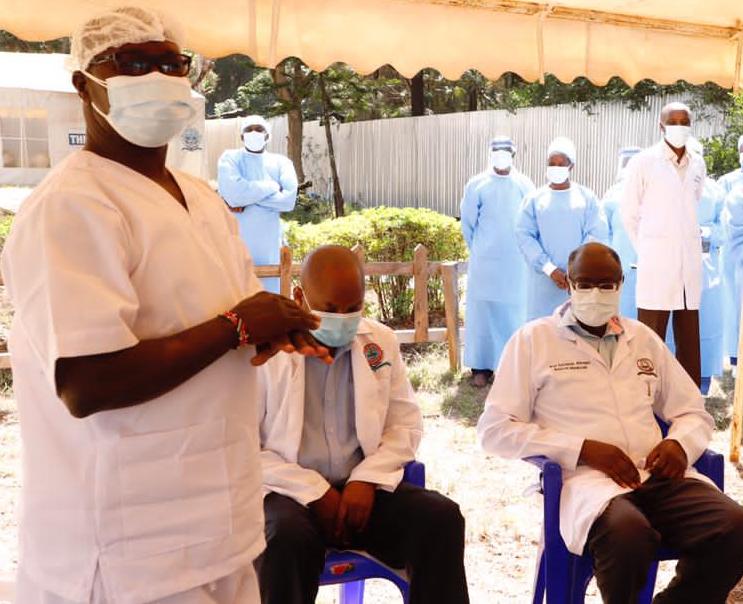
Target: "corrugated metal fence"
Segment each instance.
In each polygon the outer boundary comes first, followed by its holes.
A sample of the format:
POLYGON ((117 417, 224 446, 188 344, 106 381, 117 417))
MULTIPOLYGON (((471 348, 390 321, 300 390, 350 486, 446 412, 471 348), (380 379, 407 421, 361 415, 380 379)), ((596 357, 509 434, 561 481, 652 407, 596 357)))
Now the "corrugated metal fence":
MULTIPOLYGON (((456 216, 463 188, 469 178, 487 167, 488 141, 496 134, 511 135, 518 147, 515 165, 539 185, 545 182, 546 148, 555 136, 561 135, 573 138, 579 150, 574 179, 602 195, 615 180, 618 149, 629 145, 648 146, 659 140, 658 119, 661 107, 672 98, 652 98, 649 108, 635 111, 620 103, 595 105, 589 113, 583 105, 567 105, 521 109, 514 114, 504 111, 487 111, 348 123, 333 127, 335 150, 341 184, 346 200, 364 206, 378 205, 423 207, 456 216)), ((327 197, 332 194, 324 130, 317 121, 304 126, 304 168, 315 192, 327 197)), ((216 178, 216 163, 223 150, 240 145, 238 120, 211 120, 206 123, 211 178, 216 178)), ((694 135, 703 138, 722 132, 725 123, 718 111, 704 109, 694 122, 694 135)), ((286 119, 273 119, 274 133, 270 149, 284 154, 286 147, 286 119)))

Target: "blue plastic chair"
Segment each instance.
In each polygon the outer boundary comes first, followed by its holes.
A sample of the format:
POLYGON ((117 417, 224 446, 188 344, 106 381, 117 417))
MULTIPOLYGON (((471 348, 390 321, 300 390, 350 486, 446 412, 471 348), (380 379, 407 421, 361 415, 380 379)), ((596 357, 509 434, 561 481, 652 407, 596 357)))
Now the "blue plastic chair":
MULTIPOLYGON (((400 591, 405 604, 409 603, 409 583, 405 571, 393 569, 365 552, 352 550, 329 550, 326 556, 325 568, 320 578, 320 586, 340 584, 340 604, 363 604, 365 580, 378 578, 387 580, 395 584, 400 591)), ((404 471, 403 481, 421 487, 425 487, 425 465, 413 460, 405 466, 404 471)))
MULTIPOLYGON (((546 595, 548 604, 584 604, 586 589, 593 575, 593 560, 589 554, 578 556, 569 552, 560 534, 559 523, 560 498, 562 486, 562 469, 558 463, 546 457, 538 456, 524 459, 541 469, 541 489, 544 499, 543 547, 537 562, 533 604, 542 604, 546 595)), ((694 465, 697 470, 712 480, 721 491, 724 487, 724 456, 707 449, 694 465)), ((639 604, 651 604, 654 590, 658 567, 657 561, 649 571, 647 581, 638 601, 639 604)), ((658 560, 678 560, 678 553, 662 547, 658 554, 658 560)), ((659 420, 664 437, 667 433, 668 426, 659 420)))

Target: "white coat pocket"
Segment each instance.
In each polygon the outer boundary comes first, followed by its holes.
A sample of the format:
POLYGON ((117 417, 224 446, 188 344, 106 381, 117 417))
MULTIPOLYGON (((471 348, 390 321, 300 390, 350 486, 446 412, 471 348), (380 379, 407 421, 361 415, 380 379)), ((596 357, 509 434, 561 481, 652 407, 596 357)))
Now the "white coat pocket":
POLYGON ((117 448, 118 475, 120 492, 120 516, 125 558, 142 558, 180 549, 227 536, 231 533, 231 505, 229 493, 229 482, 224 448, 226 423, 221 419, 176 430, 120 438, 117 448))

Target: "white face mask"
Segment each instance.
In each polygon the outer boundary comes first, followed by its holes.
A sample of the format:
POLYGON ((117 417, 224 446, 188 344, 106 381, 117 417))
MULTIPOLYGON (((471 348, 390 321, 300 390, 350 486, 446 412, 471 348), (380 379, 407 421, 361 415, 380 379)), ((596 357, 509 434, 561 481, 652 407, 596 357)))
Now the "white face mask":
POLYGON ((494 150, 496 151, 491 151, 490 156, 491 165, 494 169, 502 171, 509 170, 513 164, 513 157, 510 151, 504 150, 494 150))
POLYGON ((570 168, 562 166, 548 166, 547 169, 546 174, 548 181, 552 184, 562 184, 566 182, 569 178, 570 174, 570 168))
POLYGON ((664 138, 670 145, 677 149, 684 148, 691 134, 691 129, 689 126, 677 125, 669 125, 665 127, 664 138))
POLYGON ((93 103, 93 109, 106 120, 109 124, 122 138, 135 145, 150 148, 162 147, 183 130, 195 115, 196 110, 191 99, 191 87, 188 78, 171 76, 156 72, 141 76, 115 76, 102 80, 86 72, 82 72, 90 79, 107 89, 109 104, 109 111, 106 115, 93 103))
POLYGON ((571 305, 573 313, 576 319, 587 326, 595 327, 599 327, 606 324, 610 319, 618 315, 621 293, 621 286, 615 291, 603 291, 598 288, 594 288, 589 290, 576 290, 571 285, 571 305))
POLYGON ((263 151, 267 145, 266 134, 265 132, 253 131, 243 133, 243 142, 247 150, 254 153, 259 153, 263 151))

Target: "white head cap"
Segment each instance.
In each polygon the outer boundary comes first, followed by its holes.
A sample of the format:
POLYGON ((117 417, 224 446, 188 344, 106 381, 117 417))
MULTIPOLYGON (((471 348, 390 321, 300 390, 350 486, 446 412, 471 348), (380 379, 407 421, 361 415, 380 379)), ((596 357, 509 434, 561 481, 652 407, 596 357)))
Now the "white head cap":
POLYGON ((241 123, 241 133, 249 126, 260 126, 264 128, 270 139, 271 138, 272 128, 270 123, 266 119, 259 115, 250 115, 243 119, 241 123))
POLYGON ((558 137, 553 140, 548 149, 548 158, 555 154, 563 154, 570 160, 572 164, 575 164, 577 155, 575 145, 572 140, 566 137, 558 137))
POLYGON ((157 42, 170 41, 182 48, 184 41, 183 32, 179 24, 152 10, 136 6, 124 6, 106 11, 86 21, 71 37, 71 52, 66 65, 71 71, 86 70, 91 60, 106 49, 119 47, 125 44, 137 44, 147 42, 157 42))
POLYGON ((738 149, 739 151, 743 151, 743 135, 741 135, 738 140, 738 149))

